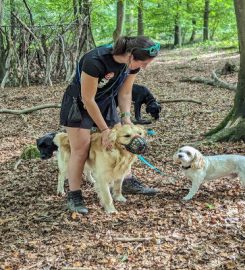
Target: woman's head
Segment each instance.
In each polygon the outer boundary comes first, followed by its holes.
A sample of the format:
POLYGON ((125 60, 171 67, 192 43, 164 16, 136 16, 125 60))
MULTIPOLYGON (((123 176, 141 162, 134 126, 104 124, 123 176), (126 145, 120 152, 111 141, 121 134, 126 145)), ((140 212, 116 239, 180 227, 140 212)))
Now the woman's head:
POLYGON ((118 38, 118 39, 113 47, 113 55, 122 55, 126 53, 130 53, 133 57, 135 61, 143 61, 152 59, 158 55, 160 48, 160 44, 154 42, 147 37, 143 36, 141 36, 131 37, 123 36, 118 38))

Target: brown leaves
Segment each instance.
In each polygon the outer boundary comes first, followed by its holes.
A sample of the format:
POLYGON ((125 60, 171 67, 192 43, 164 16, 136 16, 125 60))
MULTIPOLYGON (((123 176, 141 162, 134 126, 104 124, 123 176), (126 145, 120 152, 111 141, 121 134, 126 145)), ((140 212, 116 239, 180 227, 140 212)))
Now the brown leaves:
MULTIPOLYGON (((196 52, 188 50, 163 51, 165 62, 158 62, 138 76, 138 82, 149 87, 157 98, 172 99, 191 97, 202 101, 202 105, 186 103, 168 103, 163 105, 160 121, 154 123, 148 127, 156 131, 156 135, 149 137, 149 150, 144 157, 167 175, 163 177, 139 161, 132 170, 144 184, 160 189, 160 193, 152 197, 140 195, 128 195, 125 205, 116 201, 115 205, 119 212, 115 215, 107 215, 101 206, 93 188, 89 183, 82 181, 82 190, 89 213, 87 216, 66 212, 66 197, 56 196, 56 189, 58 169, 54 158, 46 161, 36 160, 22 161, 15 171, 14 166, 18 157, 25 145, 35 143, 35 139, 48 131, 57 131, 59 124, 59 109, 42 110, 27 116, 26 122, 18 116, 2 115, 0 120, 2 133, 0 149, 1 153, 0 164, 1 169, 0 220, 0 268, 6 270, 21 270, 33 269, 48 270, 75 269, 79 270, 118 269, 176 269, 209 270, 232 269, 240 270, 245 269, 245 222, 244 190, 237 179, 219 179, 202 185, 196 196, 190 202, 184 202, 180 199, 187 194, 190 183, 183 175, 180 167, 172 161, 173 154, 179 146, 202 138, 202 134, 221 122, 233 104, 233 93, 225 90, 203 85, 181 83, 177 80, 183 76, 208 76, 214 66, 223 66, 221 57, 198 58, 195 62, 187 60, 196 52), (175 66, 187 66, 183 69, 174 68, 175 66), (175 184, 170 183, 171 177, 175 178, 175 184)), ((20 109, 42 103, 59 103, 66 86, 58 85, 51 88, 36 87, 19 89, 10 88, 2 90, 8 97, 0 105, 7 108, 20 109), (25 101, 19 98, 25 96, 25 101)), ((231 153, 244 153, 244 142, 201 145, 198 148, 206 154, 231 153)))

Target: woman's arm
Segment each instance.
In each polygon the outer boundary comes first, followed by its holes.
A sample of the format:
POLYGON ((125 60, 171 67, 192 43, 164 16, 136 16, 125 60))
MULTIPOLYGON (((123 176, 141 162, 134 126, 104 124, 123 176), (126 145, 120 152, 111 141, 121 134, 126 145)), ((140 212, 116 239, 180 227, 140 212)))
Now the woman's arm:
POLYGON ((130 117, 130 111, 132 99, 132 87, 135 80, 137 74, 129 74, 122 85, 118 95, 118 103, 121 113, 122 113, 126 114, 122 117, 122 121, 125 125, 127 123, 131 124, 130 117))
POLYGON ((84 72, 82 72, 81 77, 81 95, 83 103, 84 104, 86 109, 93 120, 101 131, 108 129, 108 127, 103 117, 97 104, 95 100, 95 96, 97 91, 98 83, 98 78, 93 77, 89 75, 84 72))

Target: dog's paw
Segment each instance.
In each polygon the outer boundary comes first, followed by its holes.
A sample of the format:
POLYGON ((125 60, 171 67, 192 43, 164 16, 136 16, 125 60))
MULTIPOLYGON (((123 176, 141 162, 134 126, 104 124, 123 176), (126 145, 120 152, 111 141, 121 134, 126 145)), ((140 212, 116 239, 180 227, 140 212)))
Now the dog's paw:
POLYGON ((59 195, 64 196, 65 194, 64 188, 58 188, 57 191, 57 195, 59 195))
POLYGON ((182 198, 183 201, 187 201, 191 199, 192 197, 193 196, 188 196, 188 195, 182 198))
POLYGON ((153 122, 149 120, 140 119, 138 120, 133 121, 134 124, 145 125, 151 124, 153 122))
POLYGON ((118 213, 118 212, 114 206, 109 206, 105 207, 105 209, 106 213, 110 214, 117 213, 118 213))
POLYGON ((121 202, 126 202, 127 200, 122 194, 121 195, 115 196, 113 196, 114 200, 121 202))

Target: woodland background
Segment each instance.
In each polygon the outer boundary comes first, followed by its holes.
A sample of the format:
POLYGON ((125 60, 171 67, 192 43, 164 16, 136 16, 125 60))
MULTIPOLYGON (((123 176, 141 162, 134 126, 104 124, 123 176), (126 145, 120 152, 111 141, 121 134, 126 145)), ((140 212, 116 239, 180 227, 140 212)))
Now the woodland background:
MULTIPOLYGON (((173 163, 172 156, 179 146, 192 143, 205 155, 232 153, 244 155, 244 118, 245 100, 244 49, 245 1, 190 0, 162 1, 75 1, 0 0, 0 123, 1 127, 0 140, 0 269, 7 270, 90 270, 101 269, 212 270, 245 270, 245 214, 244 191, 238 179, 222 178, 203 185, 196 196, 189 202, 185 203, 181 200, 187 193, 190 185, 178 164, 173 163), (115 215, 107 215, 102 209, 92 186, 84 180, 81 188, 89 211, 88 216, 73 215, 65 210, 67 198, 56 195, 56 189, 58 169, 55 157, 45 161, 25 153, 25 149, 35 149, 35 140, 47 132, 60 130, 58 105, 73 73, 76 62, 83 53, 95 46, 112 42, 120 34, 136 35, 145 33, 163 45, 160 54, 149 68, 139 73, 137 83, 147 86, 162 105, 160 120, 145 127, 154 129, 156 135, 148 136, 149 150, 144 157, 165 174, 161 176, 137 160, 132 172, 145 184, 157 188, 161 191, 155 196, 128 195, 126 204, 115 203, 119 213, 115 215), (205 135, 213 130, 217 131, 221 125, 221 130, 211 139, 205 135), (53 106, 40 110, 36 107, 48 104, 53 106)), ((143 111, 143 118, 149 118, 143 111)))
POLYGON ((137 1, 123 0, 114 1, 110 0, 96 0, 92 1, 86 0, 49 0, 45 1, 39 0, 0 0, 0 79, 2 89, 5 85, 12 86, 28 86, 34 83, 42 83, 51 86, 54 82, 69 81, 73 75, 77 60, 88 50, 96 46, 113 42, 120 34, 131 35, 140 35, 145 34, 158 41, 165 47, 180 47, 184 44, 191 44, 205 41, 205 46, 212 46, 218 43, 222 47, 227 47, 237 45, 237 31, 233 1, 213 0, 181 0, 165 1, 153 0, 149 1, 141 0, 137 1))

